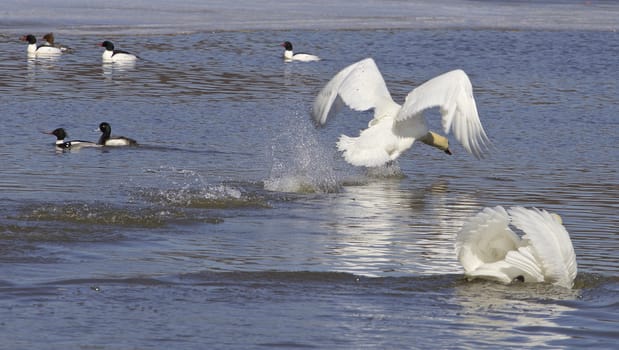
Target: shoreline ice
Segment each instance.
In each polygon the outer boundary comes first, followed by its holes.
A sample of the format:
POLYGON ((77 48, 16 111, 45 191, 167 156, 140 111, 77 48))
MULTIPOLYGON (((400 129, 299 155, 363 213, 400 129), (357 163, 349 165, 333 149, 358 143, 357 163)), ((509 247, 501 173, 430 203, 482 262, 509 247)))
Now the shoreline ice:
POLYGON ((408 1, 386 0, 381 1, 361 0, 355 2, 340 0, 306 0, 302 2, 267 0, 209 1, 191 0, 180 3, 158 0, 109 0, 104 2, 87 0, 77 3, 71 0, 10 0, 3 3, 3 8, 0 12, 0 31, 7 33, 54 30, 59 33, 89 34, 96 33, 168 34, 207 31, 266 30, 406 29, 453 28, 568 30, 587 30, 616 31, 619 27, 619 3, 608 1, 584 0, 574 1, 566 0, 532 1, 523 2, 504 0, 428 0, 408 1))

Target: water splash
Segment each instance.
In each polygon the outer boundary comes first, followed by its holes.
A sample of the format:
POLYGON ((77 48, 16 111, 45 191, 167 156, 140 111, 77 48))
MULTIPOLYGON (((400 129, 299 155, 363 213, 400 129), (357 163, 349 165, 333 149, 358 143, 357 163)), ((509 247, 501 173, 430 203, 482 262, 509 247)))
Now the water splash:
POLYGON ((286 131, 273 138, 273 143, 270 150, 271 166, 269 178, 264 181, 264 188, 269 191, 307 193, 330 193, 339 191, 341 184, 341 179, 335 170, 333 149, 326 144, 320 142, 316 131, 308 120, 297 113, 290 121, 290 124, 286 131))
POLYGON ((269 207, 268 202, 258 194, 249 192, 240 185, 223 183, 209 184, 206 178, 197 171, 163 166, 158 169, 149 169, 148 172, 157 174, 159 179, 169 184, 160 183, 152 188, 143 188, 136 192, 136 195, 151 202, 167 206, 191 208, 216 209, 251 207, 269 207))
POLYGON ((399 163, 396 161, 392 161, 383 166, 368 168, 367 171, 367 176, 371 178, 388 178, 401 179, 406 178, 406 176, 401 169, 399 163))

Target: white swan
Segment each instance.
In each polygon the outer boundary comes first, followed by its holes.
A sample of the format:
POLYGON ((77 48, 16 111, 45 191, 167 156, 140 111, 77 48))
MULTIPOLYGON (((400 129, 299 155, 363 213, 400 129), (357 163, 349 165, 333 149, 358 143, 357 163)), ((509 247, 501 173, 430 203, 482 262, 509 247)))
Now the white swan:
POLYGON ((470 279, 479 278, 492 280, 508 284, 515 280, 527 282, 548 282, 571 289, 577 273, 577 263, 571 240, 558 215, 543 210, 514 207, 507 210, 500 206, 492 208, 486 208, 461 227, 456 239, 456 254, 465 271, 465 275, 470 279), (510 223, 525 234, 521 238, 509 228, 510 223))
POLYGON ((381 74, 372 58, 366 58, 343 69, 328 82, 317 96, 313 106, 313 118, 318 125, 324 125, 329 117, 335 114, 344 104, 357 111, 374 110, 374 117, 358 137, 341 136, 337 145, 347 162, 357 166, 376 167, 396 159, 417 140, 438 148, 451 155, 447 138, 429 130, 422 111, 435 107, 440 107, 443 128, 446 134, 451 130, 466 150, 480 159, 486 151, 489 141, 479 119, 470 81, 465 72, 461 70, 454 70, 438 76, 426 82, 410 92, 402 106, 393 101, 381 74))

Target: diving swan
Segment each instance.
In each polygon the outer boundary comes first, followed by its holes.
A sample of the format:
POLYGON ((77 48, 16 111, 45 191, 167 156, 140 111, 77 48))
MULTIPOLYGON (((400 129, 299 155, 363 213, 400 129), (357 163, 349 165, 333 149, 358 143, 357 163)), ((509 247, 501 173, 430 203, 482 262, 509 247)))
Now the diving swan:
POLYGON ((456 254, 465 271, 465 275, 470 279, 478 278, 496 281, 507 284, 514 281, 533 282, 547 282, 567 288, 572 288, 577 272, 577 263, 571 240, 558 215, 534 208, 514 207, 507 210, 500 206, 492 208, 486 208, 463 225, 456 238, 456 254), (510 224, 524 233, 521 237, 509 228, 510 224))

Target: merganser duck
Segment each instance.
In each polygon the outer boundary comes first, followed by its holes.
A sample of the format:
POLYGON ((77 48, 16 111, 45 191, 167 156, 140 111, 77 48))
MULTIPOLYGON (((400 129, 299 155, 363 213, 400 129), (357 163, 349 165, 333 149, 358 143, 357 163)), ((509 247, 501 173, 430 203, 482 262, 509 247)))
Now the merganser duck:
POLYGON ((51 32, 46 34, 41 38, 45 41, 44 46, 49 46, 58 48, 61 52, 65 52, 72 51, 72 49, 68 47, 58 44, 55 43, 55 41, 54 34, 51 32))
POLYGON ((514 207, 507 210, 500 206, 492 208, 486 208, 465 223, 457 234, 455 248, 457 256, 464 269, 468 279, 480 278, 507 284, 518 281, 523 282, 546 282, 567 288, 572 288, 577 272, 576 257, 569 234, 563 225, 559 215, 534 208, 514 207), (522 238, 510 229, 510 224, 522 232, 522 238))
POLYGON ((481 158, 487 150, 489 141, 479 119, 470 80, 464 71, 456 70, 445 73, 422 84, 408 94, 403 105, 394 102, 387 88, 384 80, 373 59, 367 58, 345 68, 335 75, 324 87, 317 96, 313 105, 313 118, 317 125, 322 126, 326 123, 328 117, 334 115, 343 103, 355 111, 363 111, 374 109, 374 117, 369 123, 367 129, 361 131, 358 137, 341 136, 337 144, 338 150, 342 152, 346 161, 354 166, 377 167, 395 160, 417 140, 437 148, 452 155, 447 138, 429 130, 423 111, 439 106, 445 133, 452 131, 457 139, 469 153, 481 158))
POLYGON ((29 56, 49 55, 47 56, 54 55, 59 55, 62 51, 58 48, 51 46, 47 45, 37 46, 36 41, 36 37, 31 34, 21 36, 20 41, 28 41, 27 52, 29 56))
POLYGON ((115 50, 112 42, 108 41, 104 41, 98 45, 107 49, 102 53, 102 58, 104 62, 131 62, 135 61, 139 58, 138 56, 125 51, 119 50, 115 50))
POLYGON ((287 61, 298 61, 305 62, 318 61, 321 59, 317 56, 313 55, 304 53, 300 53, 294 54, 293 51, 293 47, 291 43, 292 42, 286 41, 280 45, 285 48, 284 55, 284 59, 287 61))
POLYGON ((84 147, 101 147, 93 142, 88 141, 76 140, 65 141, 65 138, 68 136, 66 132, 63 128, 58 128, 50 132, 43 132, 46 134, 54 135, 57 139, 55 143, 55 147, 59 149, 76 149, 84 147))
POLYGON ((117 136, 111 137, 111 128, 110 124, 106 122, 102 122, 99 126, 99 130, 103 133, 102 134, 98 141, 98 145, 109 146, 134 146, 138 143, 133 139, 121 136, 117 136))

